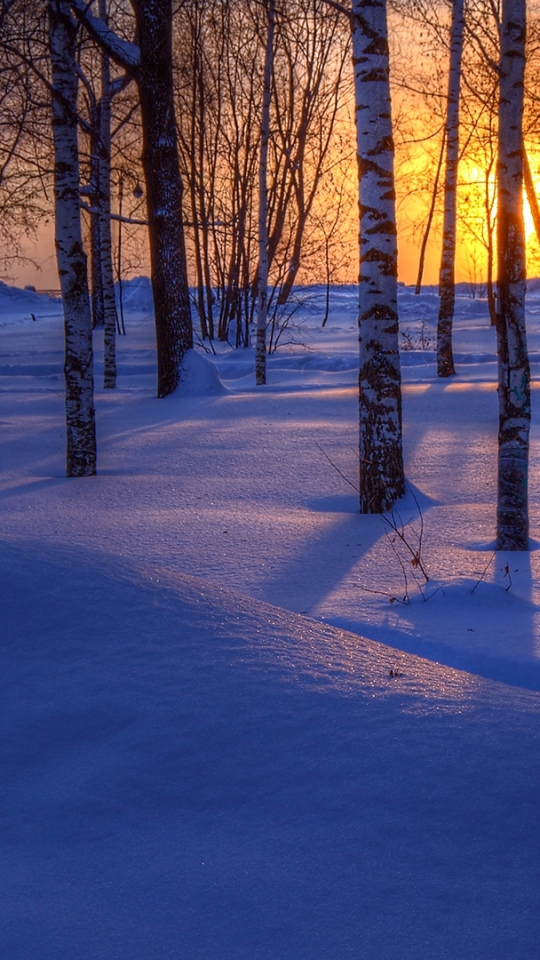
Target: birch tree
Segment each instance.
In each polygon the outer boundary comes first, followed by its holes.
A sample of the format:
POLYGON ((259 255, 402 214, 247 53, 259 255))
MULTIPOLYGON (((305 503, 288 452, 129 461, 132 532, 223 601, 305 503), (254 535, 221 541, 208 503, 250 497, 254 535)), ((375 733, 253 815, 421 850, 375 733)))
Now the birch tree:
POLYGON ((405 486, 402 447, 402 422, 401 379, 398 340, 397 286, 397 246, 393 160, 394 153, 389 82, 389 57, 385 0, 353 0, 351 21, 354 65, 359 184, 360 238, 359 322, 360 364, 359 368, 360 460, 360 508, 363 513, 385 512, 403 495, 405 486))
POLYGON ((267 18, 267 29, 263 81, 263 94, 261 126, 259 181, 259 255, 256 354, 256 383, 263 386, 266 382, 266 333, 268 298, 268 228, 267 224, 268 208, 267 188, 268 146, 270 135, 270 111, 272 90, 271 86, 275 21, 275 0, 267 0, 266 6, 267 18))
POLYGON ((523 148, 522 127, 523 113, 526 21, 525 0, 503 0, 501 38, 498 155, 498 307, 497 324, 499 417, 498 460, 497 550, 527 550, 529 533, 528 510, 528 463, 531 414, 530 375, 525 324, 525 245, 522 207, 523 171, 523 148))
MULTIPOLYGON (((99 78, 97 85, 100 93, 95 92, 94 83, 87 76, 83 67, 79 66, 79 72, 84 82, 89 103, 90 137, 90 180, 87 190, 90 198, 91 254, 91 298, 93 327, 102 327, 104 338, 104 374, 103 385, 105 389, 114 389, 116 385, 117 370, 116 357, 116 332, 118 324, 114 279, 111 221, 111 116, 113 95, 126 85, 125 77, 119 77, 113 85, 111 78, 110 58, 104 50, 98 48, 99 62, 98 68, 99 78)), ((99 18, 106 25, 108 20, 108 0, 99 0, 99 18)))
POLYGON ((52 123, 54 140, 55 220, 55 238, 58 269, 62 293, 65 333, 65 363, 67 450, 67 477, 81 477, 96 474, 96 446, 91 316, 86 263, 82 240, 79 190, 80 185, 78 143, 76 46, 77 25, 72 19, 68 0, 49 0, 49 40, 52 80, 52 123))
MULTIPOLYGON (((248 344, 251 322, 257 315, 259 263, 258 223, 261 122, 268 20, 267 1, 255 4, 239 0, 224 4, 216 0, 184 0, 175 17, 176 43, 176 75, 181 167, 190 196, 190 255, 198 285, 197 300, 203 338, 210 334, 212 313, 218 314, 216 327, 218 338, 248 344)), ((339 114, 348 95, 343 78, 349 61, 350 31, 338 12, 328 9, 322 0, 290 0, 285 7, 276 3, 271 84, 272 129, 267 151, 268 315, 267 341, 272 342, 272 329, 280 327, 279 315, 287 315, 286 305, 303 265, 312 266, 317 240, 316 218, 320 208, 318 193, 326 178, 336 177, 342 164, 336 164, 339 114)))
POLYGON ((447 112, 445 126, 446 158, 444 194, 443 237, 439 285, 439 294, 440 300, 437 331, 437 371, 439 377, 448 377, 455 373, 452 342, 452 336, 455 302, 455 276, 457 181, 459 157, 459 104, 464 25, 464 0, 453 0, 452 13, 447 112))
MULTIPOLYGON (((99 124, 99 161, 97 169, 97 189, 100 253, 101 286, 103 307, 104 335, 104 388, 113 390, 116 386, 117 369, 116 358, 116 332, 118 323, 115 294, 111 222, 111 109, 112 91, 109 55, 101 50, 101 93, 98 116, 99 124)), ((107 0, 99 0, 99 18, 106 24, 108 19, 107 0)))

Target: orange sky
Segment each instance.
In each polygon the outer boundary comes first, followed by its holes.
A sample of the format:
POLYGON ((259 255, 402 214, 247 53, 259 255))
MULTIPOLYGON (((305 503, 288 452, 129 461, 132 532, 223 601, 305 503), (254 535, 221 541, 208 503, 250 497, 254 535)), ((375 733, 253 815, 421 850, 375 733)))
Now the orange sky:
MULTIPOLYGON (((52 221, 42 226, 36 240, 26 242, 23 254, 30 259, 25 263, 16 263, 10 268, 8 277, 4 274, 5 280, 21 286, 32 284, 38 289, 53 289, 59 287, 54 250, 54 225, 52 221)), ((418 269, 419 251, 419 241, 411 237, 410 223, 414 218, 415 210, 411 199, 411 204, 401 203, 399 215, 404 228, 399 235, 399 280, 408 284, 415 284, 418 269)), ((540 248, 534 232, 534 226, 527 202, 524 206, 525 225, 528 241, 529 263, 529 276, 538 275, 540 271, 540 248)), ((440 238, 435 228, 428 247, 423 280, 425 284, 437 284, 440 250, 440 238)), ((472 280, 470 256, 471 245, 462 242, 459 247, 456 266, 458 282, 472 280)), ((357 225, 352 218, 348 234, 351 251, 351 268, 348 275, 339 279, 354 282, 356 278, 356 245, 357 225)), ((483 252, 477 250, 482 273, 483 252)), ((136 272, 148 272, 148 266, 142 268, 136 272)))

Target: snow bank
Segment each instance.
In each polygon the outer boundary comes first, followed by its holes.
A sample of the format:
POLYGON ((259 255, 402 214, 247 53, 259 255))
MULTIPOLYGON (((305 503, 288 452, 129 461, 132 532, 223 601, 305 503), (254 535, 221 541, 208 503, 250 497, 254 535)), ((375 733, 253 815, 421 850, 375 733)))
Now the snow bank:
POLYGON ((0 555, 0 598, 3 614, 0 679, 5 736, 2 745, 2 824, 0 952, 10 960, 164 960, 173 956, 199 960, 271 960, 306 957, 310 960, 426 960, 473 957, 478 960, 534 960, 539 940, 537 806, 534 771, 540 766, 539 697, 443 668, 191 578, 97 553, 2 541, 0 555))

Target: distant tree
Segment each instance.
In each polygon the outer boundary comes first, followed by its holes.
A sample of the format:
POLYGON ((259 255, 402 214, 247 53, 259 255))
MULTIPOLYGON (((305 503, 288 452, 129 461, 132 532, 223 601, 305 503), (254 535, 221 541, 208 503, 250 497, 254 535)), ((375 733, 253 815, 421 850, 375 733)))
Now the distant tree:
POLYGON ((445 131, 446 157, 444 192, 443 239, 439 283, 439 293, 440 301, 437 330, 437 371, 439 377, 448 377, 455 373, 453 354, 452 336, 455 302, 455 272, 457 209, 457 181, 459 157, 459 107, 464 25, 464 0, 453 0, 450 45, 450 61, 445 131))
POLYGON ((282 306, 289 300, 307 254, 309 227, 317 197, 331 170, 335 172, 336 127, 345 92, 344 76, 350 63, 350 33, 343 25, 341 17, 321 0, 305 1, 299 4, 286 3, 283 8, 279 24, 277 51, 274 73, 274 102, 275 116, 273 142, 276 175, 274 209, 270 250, 278 287, 277 303, 282 306))
POLYGON ((462 190, 459 220, 464 232, 465 244, 473 248, 469 255, 473 263, 477 258, 474 251, 478 250, 485 263, 485 285, 491 324, 496 325, 495 283, 496 211, 496 180, 500 39, 500 8, 488 0, 468 0, 465 27, 466 33, 461 78, 462 84, 460 116, 464 157, 478 174, 475 182, 468 182, 466 190, 462 190))
MULTIPOLYGON (((101 49, 100 92, 98 115, 98 160, 96 168, 95 198, 97 209, 99 244, 99 271, 101 275, 101 293, 103 308, 104 346, 104 388, 111 389, 116 387, 117 372, 116 355, 116 333, 118 324, 114 280, 111 220, 111 108, 113 91, 110 68, 110 59, 107 53, 101 49)), ((108 24, 108 7, 107 0, 99 0, 99 16, 103 23, 108 24)))
MULTIPOLYGON (((189 251, 197 286, 196 299, 204 339, 215 329, 220 339, 228 339, 233 328, 237 345, 249 343, 250 324, 257 316, 259 264, 258 221, 260 142, 267 26, 266 4, 239 0, 184 0, 176 12, 176 78, 181 166, 190 198, 189 251)), ((274 47, 271 80, 272 121, 267 152, 267 225, 269 348, 278 314, 284 314, 300 272, 317 246, 315 223, 319 191, 325 179, 338 174, 337 120, 345 99, 343 77, 349 62, 350 29, 322 0, 289 0, 275 3, 274 47)))
POLYGON ((216 174, 220 151, 217 147, 223 98, 222 87, 222 73, 224 69, 223 37, 214 0, 210 3, 205 0, 191 0, 182 4, 177 19, 175 44, 179 65, 176 71, 178 128, 181 170, 188 189, 196 286, 196 301, 203 340, 214 340, 214 297, 211 267, 212 224, 218 217, 215 212, 216 174), (212 37, 212 44, 207 42, 208 32, 212 37), (208 46, 214 55, 209 57, 208 46))
POLYGON ((530 371, 525 328, 525 242, 522 207, 523 199, 523 120, 526 14, 525 0, 503 0, 502 12, 498 154, 498 305, 497 325, 499 419, 498 460, 497 550, 527 550, 529 545, 528 487, 529 434, 531 418, 530 371))
POLYGON ((266 0, 265 5, 267 17, 267 31, 264 60, 259 173, 259 207, 258 228, 259 252, 257 318, 255 373, 257 385, 264 385, 266 381, 266 331, 268 308, 268 271, 269 265, 268 246, 268 149, 270 134, 270 114, 272 91, 272 76, 274 48, 275 18, 276 20, 275 0, 266 0))
POLYGON ((438 161, 436 166, 430 205, 428 211, 426 222, 423 229, 416 284, 415 285, 415 295, 420 295, 421 291, 427 246, 435 212, 439 187, 439 182, 443 164, 446 142, 446 132, 444 129, 443 133, 438 161))
POLYGON ((0 233, 2 237, 1 268, 4 275, 8 274, 12 264, 21 257, 21 241, 35 232, 39 225, 51 212, 48 191, 52 184, 52 144, 50 126, 50 98, 39 74, 46 70, 49 58, 46 22, 46 4, 22 0, 3 0, 0 6, 0 233))
MULTIPOLYGON (((88 193, 90 205, 90 246, 92 319, 94 327, 104 327, 104 389, 116 388, 117 367, 116 360, 116 332, 118 327, 113 264, 111 202, 111 115, 113 94, 122 90, 126 78, 120 77, 112 83, 110 58, 104 50, 98 48, 98 61, 97 66, 92 62, 88 65, 91 69, 87 72, 84 55, 80 57, 79 73, 84 85, 88 109, 88 120, 84 125, 89 135, 89 183, 83 192, 88 193)), ((99 0, 98 9, 100 19, 105 25, 108 21, 108 0, 99 0)))
POLYGON ((67 445, 67 477, 82 477, 96 474, 96 445, 92 340, 92 328, 86 258, 83 248, 81 225, 78 136, 76 43, 77 25, 72 18, 69 0, 49 0, 49 39, 52 80, 52 119, 55 159, 54 173, 55 211, 55 234, 58 269, 62 293, 65 333, 65 365, 67 445))
POLYGON ((360 234, 359 319, 360 364, 359 377, 360 445, 360 508, 363 513, 385 512, 404 494, 405 486, 402 447, 402 417, 401 380, 398 339, 397 280, 397 242, 393 162, 394 154, 389 77, 386 0, 353 0, 351 17, 354 64, 359 180, 360 234))

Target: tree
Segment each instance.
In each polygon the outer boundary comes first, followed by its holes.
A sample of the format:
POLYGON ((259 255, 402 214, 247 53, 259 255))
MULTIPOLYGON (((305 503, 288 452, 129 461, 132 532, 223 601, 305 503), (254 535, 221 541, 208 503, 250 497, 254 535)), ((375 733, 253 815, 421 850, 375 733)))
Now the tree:
POLYGON ((439 185, 440 176, 443 164, 446 141, 446 133, 444 129, 440 150, 438 162, 436 166, 431 199, 427 217, 422 236, 417 277, 415 288, 415 295, 420 295, 421 291, 427 246, 435 212, 439 185))
POLYGON ((55 234, 58 269, 62 292, 65 333, 65 362, 67 449, 67 477, 89 476, 96 473, 96 446, 91 316, 86 263, 82 240, 79 186, 80 188, 78 141, 76 45, 77 26, 71 17, 69 0, 49 0, 49 40, 52 76, 52 118, 55 158, 55 234))
POLYGON ((397 244, 393 163, 394 152, 389 81, 389 57, 385 0, 353 0, 351 19, 354 63, 359 180, 360 235, 359 318, 360 366, 359 370, 360 454, 360 508, 362 513, 379 513, 389 509, 405 490, 402 445, 401 379, 398 340, 397 287, 397 244))
POLYGON ((193 342, 182 207, 183 185, 179 167, 173 85, 172 38, 172 0, 132 0, 138 43, 128 42, 119 37, 107 24, 90 14, 85 0, 71 0, 74 10, 97 42, 136 81, 139 94, 143 136, 142 159, 146 185, 150 255, 156 331, 158 370, 158 397, 164 397, 174 391, 179 383, 181 363, 186 352, 193 346, 193 342))
POLYGON ((21 257, 21 241, 35 231, 41 222, 50 215, 49 188, 52 184, 52 141, 50 133, 50 98, 48 91, 44 94, 40 71, 46 70, 49 61, 48 40, 45 18, 46 6, 25 0, 3 0, 0 11, 0 231, 4 243, 0 260, 2 272, 9 270, 11 264, 21 257))
POLYGON ((525 325, 525 247, 522 207, 523 173, 523 146, 522 127, 523 115, 526 19, 525 0, 503 0, 501 37, 498 157, 498 304, 497 326, 499 418, 498 463, 497 550, 527 550, 529 533, 528 512, 528 463, 531 414, 530 374, 525 325))
POLYGON ((440 271, 439 292, 440 301, 437 330, 437 368, 439 377, 448 377, 455 373, 452 344, 452 334, 455 300, 456 206, 457 179, 459 156, 459 103, 464 24, 464 0, 452 0, 452 13, 447 112, 445 125, 446 157, 444 196, 443 240, 440 271))
MULTIPOLYGON (((280 19, 273 82, 274 88, 275 132, 273 138, 276 171, 284 182, 285 187, 275 208, 270 245, 271 259, 275 261, 276 276, 279 281, 278 305, 287 304, 306 255, 308 227, 318 192, 333 166, 332 148, 336 145, 335 131, 344 91, 344 75, 350 58, 350 33, 342 28, 342 18, 320 0, 305 1, 298 5, 288 3, 280 19)), ((279 194, 277 177, 274 193, 279 194)))
MULTIPOLYGON (((258 294, 258 185, 261 148, 260 142, 267 26, 266 4, 237 0, 224 4, 216 0, 184 0, 176 15, 176 79, 181 167, 190 198, 189 253, 197 283, 197 302, 203 338, 210 335, 214 313, 218 313, 216 328, 219 339, 227 339, 234 328, 236 344, 248 344, 250 322, 256 317, 258 294)), ((288 0, 287 4, 276 3, 271 80, 272 121, 267 153, 268 313, 273 328, 285 308, 302 267, 321 241, 315 235, 318 191, 326 178, 339 173, 337 121, 344 112, 344 71, 349 61, 350 29, 342 26, 341 17, 321 0, 288 0)))
POLYGON ((465 243, 471 249, 470 260, 474 272, 478 260, 485 260, 486 289, 491 323, 496 324, 495 286, 496 180, 499 78, 500 40, 499 8, 488 0, 469 0, 467 6, 466 31, 461 78, 462 85, 460 114, 463 146, 462 154, 470 169, 477 171, 477 176, 467 182, 467 189, 461 191, 460 225, 465 229, 465 243))
MULTIPOLYGON (((99 73, 99 80, 87 74, 85 62, 79 64, 79 73, 84 83, 88 104, 89 122, 83 125, 89 130, 90 151, 89 184, 83 191, 89 193, 90 203, 91 271, 91 298, 93 327, 103 327, 104 343, 104 389, 116 388, 117 367, 116 362, 116 332, 118 325, 114 280, 111 222, 111 112, 113 95, 125 86, 125 77, 119 77, 113 85, 111 79, 110 58, 106 52, 98 48, 98 67, 89 73, 99 73)), ((108 20, 108 0, 99 0, 99 18, 105 25, 108 20)))
POLYGON ((263 81, 263 95, 261 125, 259 177, 259 229, 258 234, 259 244, 258 293, 257 316, 256 356, 255 372, 257 385, 264 385, 266 381, 266 331, 268 307, 268 197, 267 193, 268 161, 268 147, 270 135, 271 82, 272 78, 275 22, 275 0, 266 0, 267 28, 263 81))
MULTIPOLYGON (((114 283, 111 219, 111 112, 112 90, 109 57, 105 51, 101 51, 101 87, 98 114, 98 160, 96 172, 95 195, 97 206, 99 245, 99 262, 101 277, 101 292, 103 307, 104 341, 104 388, 113 390, 116 386, 117 369, 116 360, 116 333, 118 322, 114 283)), ((107 0, 99 0, 99 18, 106 24, 108 19, 107 0)))

